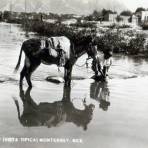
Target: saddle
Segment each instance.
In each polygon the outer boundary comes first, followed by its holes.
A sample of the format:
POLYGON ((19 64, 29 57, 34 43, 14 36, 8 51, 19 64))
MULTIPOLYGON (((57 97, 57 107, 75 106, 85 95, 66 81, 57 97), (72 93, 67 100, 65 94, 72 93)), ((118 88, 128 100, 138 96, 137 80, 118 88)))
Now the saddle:
POLYGON ((49 57, 50 56, 52 56, 56 58, 57 56, 58 60, 58 66, 61 67, 65 65, 65 61, 66 55, 65 51, 63 50, 60 44, 60 41, 56 47, 54 44, 52 39, 51 43, 49 40, 41 40, 41 49, 43 49, 47 48, 48 50, 49 57))

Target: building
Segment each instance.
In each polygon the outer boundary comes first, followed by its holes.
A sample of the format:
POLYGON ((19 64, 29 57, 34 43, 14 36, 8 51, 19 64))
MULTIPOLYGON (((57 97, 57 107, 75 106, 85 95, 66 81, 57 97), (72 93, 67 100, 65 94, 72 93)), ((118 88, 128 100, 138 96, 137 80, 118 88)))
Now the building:
POLYGON ((131 18, 131 23, 137 25, 139 24, 139 21, 138 16, 137 16, 133 14, 131 18))
POLYGON ((142 11, 141 14, 141 22, 143 22, 141 23, 148 22, 148 11, 142 11))
POLYGON ((104 21, 115 22, 116 22, 117 14, 118 13, 107 13, 104 17, 104 21))
POLYGON ((69 19, 62 22, 62 23, 66 25, 74 24, 77 23, 77 19, 69 19))
POLYGON ((117 14, 109 14, 109 21, 112 22, 116 22, 117 14))
POLYGON ((141 25, 144 30, 148 30, 148 11, 142 11, 141 14, 141 25))
POLYGON ((121 18, 123 23, 126 24, 128 24, 131 16, 128 16, 120 15, 120 19, 121 18))

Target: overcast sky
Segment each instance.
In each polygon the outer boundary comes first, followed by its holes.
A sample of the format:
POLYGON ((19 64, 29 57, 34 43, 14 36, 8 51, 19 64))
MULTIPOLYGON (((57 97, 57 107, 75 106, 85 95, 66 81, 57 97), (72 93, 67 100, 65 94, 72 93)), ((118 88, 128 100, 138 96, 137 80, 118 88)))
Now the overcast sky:
MULTIPOLYGON (((110 9, 120 12, 120 11, 130 9, 128 10, 136 11, 134 10, 138 7, 148 7, 148 0, 26 0, 27 2, 27 11, 46 12, 63 13, 67 13, 86 14, 91 13, 94 9, 98 10, 102 10, 103 8, 110 9)), ((4 11, 5 10, 9 10, 10 8, 9 3, 10 5, 10 1, 12 1, 13 5, 13 11, 24 11, 24 6, 25 0, 4 0, 0 0, 0 10, 4 11)))
POLYGON ((133 11, 135 11, 137 7, 141 7, 148 8, 148 0, 117 0, 122 3, 129 9, 133 11))

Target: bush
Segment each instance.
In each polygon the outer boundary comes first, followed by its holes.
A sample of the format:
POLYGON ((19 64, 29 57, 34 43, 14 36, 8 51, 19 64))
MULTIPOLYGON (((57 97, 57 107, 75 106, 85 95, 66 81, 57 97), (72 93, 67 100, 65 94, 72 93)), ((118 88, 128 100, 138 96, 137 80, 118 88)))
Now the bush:
POLYGON ((111 31, 113 30, 109 30, 107 31, 101 36, 96 40, 98 40, 97 43, 99 49, 102 50, 106 51, 107 50, 112 50, 117 53, 118 52, 120 52, 121 48, 121 42, 123 46, 123 39, 120 32, 119 31, 115 32, 111 31))
POLYGON ((124 25, 119 26, 118 28, 122 29, 127 28, 131 28, 130 25, 122 24, 124 25))
POLYGON ((113 50, 114 53, 118 53, 122 52, 132 54, 139 54, 139 53, 144 51, 145 37, 143 34, 136 33, 132 33, 128 31, 129 32, 125 32, 118 30, 114 31, 112 30, 108 30, 101 36, 97 38, 97 43, 99 50, 103 50, 104 51, 109 50, 113 50), (131 34, 135 35, 131 37, 131 34))
POLYGON ((112 24, 104 27, 110 28, 108 29, 113 29, 117 28, 120 29, 131 28, 130 25, 122 24, 124 25, 118 25, 114 23, 112 24))
POLYGON ((139 54, 139 53, 144 51, 145 38, 143 34, 136 34, 135 38, 132 38, 129 43, 128 48, 128 53, 133 55, 137 54, 135 55, 139 54))
POLYGON ((76 22, 78 23, 70 24, 70 26, 75 27, 82 28, 80 27, 85 28, 96 28, 96 24, 91 22, 86 22, 82 23, 80 22, 76 22))
MULTIPOLYGON (((143 34, 140 34, 134 31, 130 30, 126 31, 125 29, 120 30, 119 28, 117 29, 112 29, 104 30, 100 30, 100 36, 98 37, 96 37, 96 43, 98 47, 98 49, 103 51, 105 52, 109 50, 113 50, 114 53, 118 53, 123 52, 131 54, 139 54, 139 53, 144 51, 145 37, 143 34)), ((25 27, 30 31, 38 33, 40 35, 49 37, 54 36, 63 36, 63 35, 69 38, 73 43, 78 44, 80 43, 85 45, 85 44, 88 38, 89 40, 91 39, 86 37, 92 35, 92 29, 91 31, 90 27, 81 29, 78 27, 70 27, 60 23, 50 23, 39 21, 32 21, 27 23, 26 23, 25 27)), ((96 31, 97 30, 93 29, 93 35, 96 35, 96 31)))
MULTIPOLYGON (((38 21, 32 21, 28 23, 27 22, 26 27, 28 30, 29 31, 35 32, 42 36, 48 36, 46 37, 57 36, 63 36, 63 35, 69 38, 73 43, 77 44, 84 38, 82 37, 89 36, 91 34, 90 30, 84 29, 80 29, 82 30, 75 29, 75 27, 69 27, 63 24, 59 23, 50 23, 38 21)), ((95 32, 93 29, 93 33, 95 34, 95 32)))

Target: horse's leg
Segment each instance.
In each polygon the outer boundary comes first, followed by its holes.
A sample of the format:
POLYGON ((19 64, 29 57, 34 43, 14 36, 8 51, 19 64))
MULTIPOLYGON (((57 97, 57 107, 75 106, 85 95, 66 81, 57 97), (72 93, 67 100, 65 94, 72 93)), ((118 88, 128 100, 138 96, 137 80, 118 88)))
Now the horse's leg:
POLYGON ((93 59, 92 64, 92 68, 91 66, 92 69, 95 73, 95 77, 98 76, 98 72, 97 68, 98 70, 97 63, 96 59, 93 59))
POLYGON ((69 70, 68 68, 68 74, 67 72, 68 78, 68 83, 67 81, 69 87, 71 85, 71 81, 72 77, 71 79, 72 71, 72 65, 69 70))
POLYGON ((70 86, 71 82, 71 77, 73 65, 70 61, 68 61, 65 66, 64 78, 65 82, 65 86, 70 86))
POLYGON ((66 88, 67 85, 68 87, 68 81, 69 77, 68 79, 69 73, 68 71, 70 70, 66 68, 64 68, 64 78, 65 83, 64 83, 66 88))
POLYGON ((71 78, 72 68, 68 69, 67 68, 65 74, 66 72, 66 74, 64 78, 65 80, 65 86, 70 86, 71 82, 71 78))
POLYGON ((28 84, 31 89, 32 87, 31 76, 32 74, 37 68, 41 63, 41 61, 40 60, 36 58, 37 59, 31 59, 33 60, 27 59, 26 66, 26 72, 25 77, 28 84))
POLYGON ((31 76, 31 72, 30 68, 27 68, 26 74, 25 77, 28 84, 31 89, 32 87, 31 76))
POLYGON ((68 69, 64 68, 64 78, 66 84, 67 78, 67 70, 68 69))
POLYGON ((107 70, 107 69, 104 65, 103 69, 103 73, 106 78, 107 70))
POLYGON ((24 66, 20 74, 20 78, 19 85, 22 90, 23 80, 26 74, 26 67, 24 63, 24 66))
POLYGON ((37 68, 40 64, 41 63, 34 63, 32 64, 31 64, 29 68, 27 68, 26 74, 25 78, 26 76, 26 80, 30 88, 32 88, 31 76, 32 74, 37 68))

